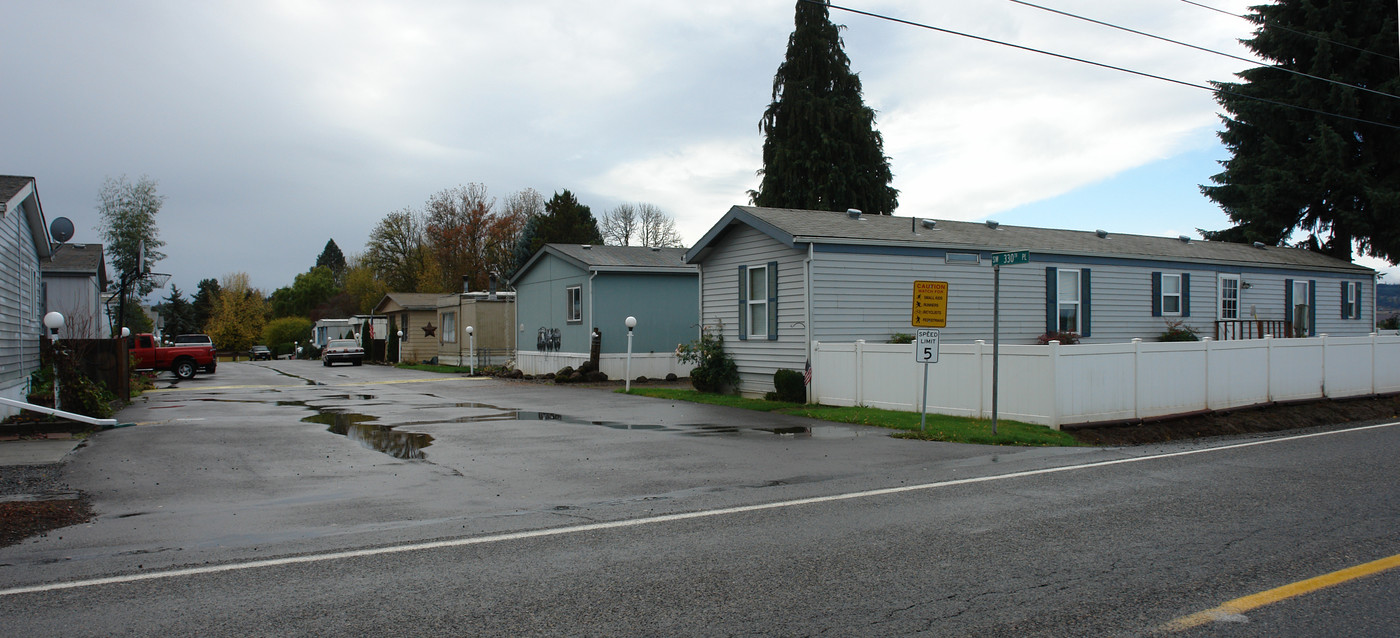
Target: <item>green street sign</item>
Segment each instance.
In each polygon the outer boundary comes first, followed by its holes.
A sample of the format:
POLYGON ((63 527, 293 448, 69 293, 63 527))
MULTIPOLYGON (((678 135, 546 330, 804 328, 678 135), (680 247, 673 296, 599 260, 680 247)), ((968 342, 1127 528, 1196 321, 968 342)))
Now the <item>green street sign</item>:
POLYGON ((1020 264, 1029 262, 1029 250, 998 253, 992 253, 992 264, 996 266, 1020 264))

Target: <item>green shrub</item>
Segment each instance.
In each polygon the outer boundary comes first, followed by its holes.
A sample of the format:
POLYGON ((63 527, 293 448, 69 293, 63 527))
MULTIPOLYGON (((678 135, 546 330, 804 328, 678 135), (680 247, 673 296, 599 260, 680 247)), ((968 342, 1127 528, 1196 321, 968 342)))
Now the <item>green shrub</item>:
POLYGON ((689 363, 697 365, 690 373, 691 384, 698 390, 704 392, 723 392, 738 385, 739 379, 737 365, 729 355, 724 351, 722 334, 707 328, 702 331, 701 339, 677 346, 676 356, 683 363, 689 363))
POLYGON ((891 344, 912 344, 916 336, 908 333, 892 333, 888 342, 891 344))
POLYGON ((1080 337, 1077 333, 1071 332, 1054 332, 1041 335, 1037 340, 1038 345, 1048 345, 1050 341, 1057 341, 1063 345, 1074 345, 1080 343, 1080 337))
POLYGON ((1184 321, 1166 321, 1167 330, 1159 336, 1159 340, 1163 342, 1183 342, 1200 341, 1195 329, 1189 326, 1185 325, 1184 321))
POLYGON ((797 403, 806 403, 806 396, 804 378, 803 374, 794 370, 780 369, 774 372, 774 383, 776 400, 797 403))

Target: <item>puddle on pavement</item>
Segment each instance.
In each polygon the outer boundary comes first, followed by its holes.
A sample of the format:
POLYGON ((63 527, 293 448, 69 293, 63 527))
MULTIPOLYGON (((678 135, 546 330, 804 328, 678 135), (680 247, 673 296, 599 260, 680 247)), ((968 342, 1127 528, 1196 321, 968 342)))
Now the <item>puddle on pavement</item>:
MULTIPOLYGON (((366 448, 401 459, 426 459, 423 449, 431 445, 434 438, 427 434, 396 431, 390 426, 374 423, 378 418, 373 416, 332 410, 319 409, 318 414, 301 419, 305 422, 327 425, 329 432, 345 436, 366 448)), ((298 402, 278 402, 292 404, 298 402)))

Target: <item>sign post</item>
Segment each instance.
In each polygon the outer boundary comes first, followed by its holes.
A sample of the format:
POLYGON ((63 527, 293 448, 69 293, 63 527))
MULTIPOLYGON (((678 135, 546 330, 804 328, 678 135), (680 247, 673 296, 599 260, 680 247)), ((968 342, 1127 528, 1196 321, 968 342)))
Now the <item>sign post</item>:
POLYGON ((1002 265, 1012 265, 1029 262, 1029 250, 1011 252, 992 253, 992 261, 994 272, 994 302, 993 325, 993 359, 992 382, 992 421, 991 428, 993 437, 997 434, 998 408, 999 356, 999 305, 1000 269, 1002 265))
POLYGON ((936 329, 917 329, 914 353, 916 362, 924 364, 922 392, 921 424, 920 429, 922 434, 925 430, 927 407, 928 377, 928 364, 938 362, 940 345, 939 341, 940 331, 936 329))

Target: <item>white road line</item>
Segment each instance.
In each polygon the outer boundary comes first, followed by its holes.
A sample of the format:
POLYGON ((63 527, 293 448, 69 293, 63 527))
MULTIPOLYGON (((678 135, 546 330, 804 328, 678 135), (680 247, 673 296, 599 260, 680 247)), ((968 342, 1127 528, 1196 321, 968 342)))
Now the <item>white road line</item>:
POLYGON ((485 536, 317 554, 217 565, 18 587, 0 590, 0 596, 6 596, 209 574, 243 570, 477 545, 631 527, 857 499, 1082 470, 1210 453, 1363 431, 1400 425, 1398 421, 1353 428, 1247 442, 1185 451, 994 475, 783 501, 624 520, 489 535, 485 536))

